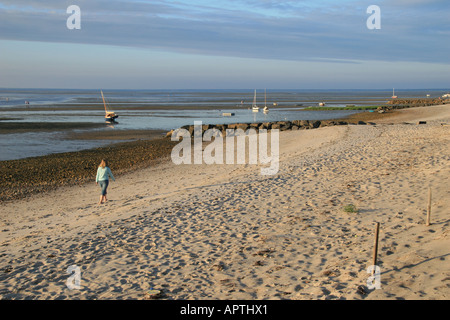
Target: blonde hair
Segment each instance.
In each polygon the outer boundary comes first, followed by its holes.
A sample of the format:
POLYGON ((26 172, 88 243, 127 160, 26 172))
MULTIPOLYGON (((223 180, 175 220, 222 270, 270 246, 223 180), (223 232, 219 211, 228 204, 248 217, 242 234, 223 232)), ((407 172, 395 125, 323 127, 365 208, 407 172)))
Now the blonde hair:
POLYGON ((99 166, 100 167, 104 168, 108 166, 108 164, 107 160, 103 159, 102 160, 99 166))

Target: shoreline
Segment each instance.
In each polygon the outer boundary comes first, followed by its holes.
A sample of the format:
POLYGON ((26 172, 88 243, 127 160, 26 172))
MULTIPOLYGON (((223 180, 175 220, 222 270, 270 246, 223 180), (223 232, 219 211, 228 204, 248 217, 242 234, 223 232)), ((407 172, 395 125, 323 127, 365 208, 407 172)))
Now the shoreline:
POLYGON ((250 300, 269 299, 306 300, 329 299, 367 300, 394 299, 448 299, 450 295, 448 263, 449 231, 448 164, 450 145, 448 126, 441 126, 442 121, 450 121, 450 107, 426 109, 408 109, 382 120, 376 126, 337 126, 280 133, 280 171, 276 176, 264 177, 259 174, 259 166, 239 165, 174 165, 168 160, 130 174, 118 175, 109 190, 110 200, 104 205, 96 205, 99 189, 94 183, 68 187, 5 204, 0 209, 0 299, 146 299, 151 288, 161 291, 163 300, 216 299, 250 300), (367 286, 367 267, 371 265, 374 221, 381 222, 378 264, 381 269, 381 290, 370 290, 367 286), (81 268, 82 290, 71 290, 66 287, 67 267, 75 264, 81 268), (433 212, 431 227, 425 224, 428 185, 433 189, 433 212), (349 213, 341 209, 350 203, 358 209, 349 213), (416 125, 417 120, 427 120, 426 125, 416 125))
MULTIPOLYGON (((44 194, 49 191, 68 186, 83 185, 92 180, 92 176, 101 160, 105 158, 114 164, 114 169, 118 175, 133 172, 160 162, 169 155, 174 143, 164 138, 157 138, 159 133, 151 132, 146 140, 141 139, 130 142, 116 142, 109 146, 72 152, 59 153, 22 159, 1 161, 1 168, 0 183, 2 187, 0 191, 0 203, 4 202, 22 200, 37 194, 44 194)), ((126 134, 124 138, 131 138, 126 134)), ((138 137, 133 133, 134 138, 138 137)), ((142 134, 137 136, 142 138, 142 134)))
MULTIPOLYGON (((51 154, 42 156, 13 160, 0 161, 2 165, 0 181, 3 187, 0 193, 0 202, 20 200, 30 195, 37 194, 61 187, 86 183, 96 167, 96 162, 100 162, 102 157, 108 158, 111 163, 116 163, 115 168, 119 173, 130 172, 147 167, 154 163, 170 156, 171 149, 177 142, 170 141, 166 136, 166 131, 160 130, 128 130, 96 132, 93 136, 91 132, 70 132, 69 128, 67 134, 68 139, 95 140, 110 140, 114 141, 111 145, 102 147, 77 151, 51 154), (64 174, 64 167, 72 167, 70 174, 64 174), (82 164, 83 169, 75 170, 77 166, 77 161, 82 164), (39 179, 29 180, 37 171, 39 179), (121 153, 114 154, 114 148, 118 148, 121 153), (128 156, 132 155, 128 162, 122 158, 128 156), (150 153, 146 154, 145 148, 150 148, 150 153), (155 150, 155 145, 159 146, 162 150, 155 150), (123 143, 119 140, 134 140, 123 143)), ((336 121, 342 121, 343 125, 356 124, 361 121, 374 124, 381 123, 395 123, 392 120, 407 112, 404 110, 415 110, 419 111, 429 107, 417 107, 419 108, 393 110, 382 114, 375 112, 366 112, 356 113, 345 118, 333 120, 324 120, 324 124, 336 121)), ((433 107, 446 107, 442 105, 433 107)))
POLYGON ((104 126, 103 124, 89 123, 82 123, 53 122, 46 123, 38 122, 4 122, 0 121, 0 134, 10 134, 30 132, 41 132, 68 131, 76 129, 91 129, 100 128, 104 126))

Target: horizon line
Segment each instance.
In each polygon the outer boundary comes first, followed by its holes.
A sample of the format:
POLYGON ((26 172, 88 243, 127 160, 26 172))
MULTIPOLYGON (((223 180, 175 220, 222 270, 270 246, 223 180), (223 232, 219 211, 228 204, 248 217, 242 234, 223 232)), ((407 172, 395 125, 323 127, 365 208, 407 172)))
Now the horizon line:
POLYGON ((136 89, 124 88, 67 88, 45 87, 0 87, 0 90, 78 90, 84 90, 95 91, 100 90, 123 91, 150 91, 165 90, 163 91, 172 90, 186 91, 203 90, 209 91, 218 90, 235 90, 239 91, 256 90, 307 90, 316 91, 325 90, 346 91, 344 90, 376 91, 393 90, 391 89, 400 90, 450 90, 450 89, 442 87, 440 88, 428 88, 424 87, 416 88, 397 88, 393 87, 389 88, 255 88, 189 88, 140 88, 136 89))

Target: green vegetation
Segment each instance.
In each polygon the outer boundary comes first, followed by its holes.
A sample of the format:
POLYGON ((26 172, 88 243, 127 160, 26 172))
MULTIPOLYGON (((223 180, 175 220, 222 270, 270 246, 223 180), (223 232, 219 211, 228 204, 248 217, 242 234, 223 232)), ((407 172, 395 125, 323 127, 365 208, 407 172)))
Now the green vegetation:
POLYGON ((358 210, 355 205, 351 204, 350 204, 348 205, 347 205, 343 208, 344 212, 349 213, 358 213, 358 210))

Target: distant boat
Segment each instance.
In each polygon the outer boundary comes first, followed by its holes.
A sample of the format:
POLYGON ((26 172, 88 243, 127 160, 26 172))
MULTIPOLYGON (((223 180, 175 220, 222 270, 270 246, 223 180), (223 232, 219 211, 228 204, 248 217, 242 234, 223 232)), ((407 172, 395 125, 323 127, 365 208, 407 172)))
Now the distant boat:
POLYGON ((104 97, 102 90, 101 93, 105 110, 105 120, 109 122, 114 122, 119 116, 114 113, 107 110, 107 104, 104 97))
POLYGON ((320 104, 318 105, 322 107, 326 105, 325 104, 324 102, 320 102, 322 103, 318 103, 320 104))
POLYGON ((266 115, 269 111, 269 108, 267 106, 266 91, 265 89, 265 106, 263 110, 263 111, 266 115))
POLYGON ((450 93, 448 93, 443 95, 442 94, 442 98, 450 98, 450 93))
POLYGON ((395 94, 395 87, 393 90, 393 94, 392 99, 394 99, 398 98, 395 94))
POLYGON ((252 107, 252 111, 255 112, 259 112, 259 108, 256 103, 256 90, 255 90, 253 103, 252 107))

